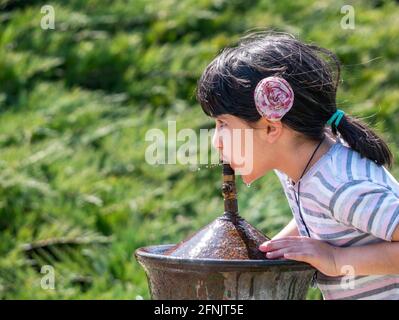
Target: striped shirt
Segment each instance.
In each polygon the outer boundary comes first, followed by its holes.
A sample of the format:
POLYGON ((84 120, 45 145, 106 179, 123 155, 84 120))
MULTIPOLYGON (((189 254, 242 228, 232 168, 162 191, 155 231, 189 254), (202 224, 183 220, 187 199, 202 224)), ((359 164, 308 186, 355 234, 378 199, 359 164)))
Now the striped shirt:
MULTIPOLYGON (((298 182, 294 186, 288 176, 278 170, 274 170, 281 182, 301 235, 308 236, 304 222, 311 238, 322 240, 332 245, 341 247, 358 246, 385 241, 391 241, 393 232, 399 223, 399 184, 395 179, 385 168, 366 158, 362 158, 359 153, 350 148, 343 141, 337 141, 305 174, 301 179, 300 194, 301 211, 304 223, 301 219, 296 201, 298 182)), ((317 284, 323 295, 324 299, 399 299, 399 274, 393 275, 346 276, 330 277, 317 271, 317 284)), ((348 269, 344 273, 352 271, 348 269)))

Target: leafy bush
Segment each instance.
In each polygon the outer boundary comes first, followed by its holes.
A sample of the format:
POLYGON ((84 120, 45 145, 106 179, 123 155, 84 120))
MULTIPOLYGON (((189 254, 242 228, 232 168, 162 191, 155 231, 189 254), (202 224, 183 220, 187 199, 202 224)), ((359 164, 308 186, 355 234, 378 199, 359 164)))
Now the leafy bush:
MULTIPOLYGON (((214 125, 202 113, 193 97, 196 82, 204 68, 222 48, 233 43, 249 29, 267 28, 294 33, 303 39, 334 50, 343 62, 343 78, 339 93, 340 106, 349 112, 364 117, 386 137, 395 154, 399 155, 399 94, 397 88, 399 80, 398 4, 392 1, 355 2, 356 26, 354 30, 340 28, 342 1, 310 1, 174 0, 52 1, 55 11, 55 30, 42 30, 40 26, 42 1, 2 0, 0 17, 0 148, 0 298, 100 298, 134 299, 138 297, 149 298, 145 275, 132 256, 135 249, 145 245, 176 242, 221 214, 220 167, 202 168, 198 171, 182 165, 153 167, 144 162, 146 130, 155 127, 167 131, 167 120, 177 120, 178 127, 198 129, 214 125), (56 271, 56 290, 44 290, 40 287, 41 265, 52 264, 56 271)), ((291 213, 276 177, 270 174, 247 188, 239 183, 239 202, 242 215, 269 235, 273 235, 290 219, 291 213)), ((320 292, 311 290, 308 298, 320 298, 320 292)), ((392 173, 398 177, 398 161, 392 173)))

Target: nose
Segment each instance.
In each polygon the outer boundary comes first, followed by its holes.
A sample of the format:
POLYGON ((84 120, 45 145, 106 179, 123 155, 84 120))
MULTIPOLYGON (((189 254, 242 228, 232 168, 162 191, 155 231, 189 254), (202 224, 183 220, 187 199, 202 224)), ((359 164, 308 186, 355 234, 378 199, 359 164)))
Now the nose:
POLYGON ((218 129, 215 129, 215 131, 212 140, 212 144, 215 149, 219 151, 221 151, 223 147, 222 139, 220 135, 220 133, 218 129))

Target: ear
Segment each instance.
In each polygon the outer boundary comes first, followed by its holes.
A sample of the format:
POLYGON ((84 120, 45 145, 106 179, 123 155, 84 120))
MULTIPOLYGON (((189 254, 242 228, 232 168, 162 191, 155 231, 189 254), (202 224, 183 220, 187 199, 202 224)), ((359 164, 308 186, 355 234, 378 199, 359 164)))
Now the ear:
POLYGON ((282 133, 283 127, 282 123, 280 120, 276 121, 271 121, 266 118, 267 117, 263 117, 259 120, 263 129, 262 130, 262 138, 271 144, 278 140, 282 133))

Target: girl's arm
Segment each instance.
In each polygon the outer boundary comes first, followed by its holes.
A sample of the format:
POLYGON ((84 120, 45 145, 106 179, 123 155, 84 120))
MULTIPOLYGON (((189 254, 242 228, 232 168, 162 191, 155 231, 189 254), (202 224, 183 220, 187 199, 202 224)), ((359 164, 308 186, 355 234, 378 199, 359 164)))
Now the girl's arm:
POLYGON ((397 226, 393 234, 391 242, 386 241, 379 243, 361 246, 344 248, 331 246, 323 241, 304 237, 286 237, 266 242, 260 246, 260 250, 266 253, 266 257, 271 259, 282 258, 290 259, 309 263, 321 272, 329 276, 356 275, 372 275, 399 274, 399 226, 397 226))
POLYGON ((299 236, 299 233, 295 219, 293 218, 279 233, 272 238, 274 240, 275 240, 291 236, 299 236))
POLYGON ((330 212, 334 219, 385 241, 368 245, 352 247, 335 247, 324 241, 305 237, 286 237, 268 241, 261 245, 259 249, 266 252, 266 257, 271 259, 280 258, 292 259, 309 263, 321 272, 329 276, 338 276, 352 274, 358 275, 387 274, 399 274, 399 198, 390 189, 367 180, 345 182, 337 188, 329 203, 330 212), (368 207, 364 204, 375 204, 368 207), (357 202, 361 198, 361 206, 357 202))
POLYGON ((352 272, 356 275, 376 275, 399 274, 399 242, 383 242, 380 243, 356 247, 340 248, 335 256, 336 265, 337 271, 341 276, 352 272))

